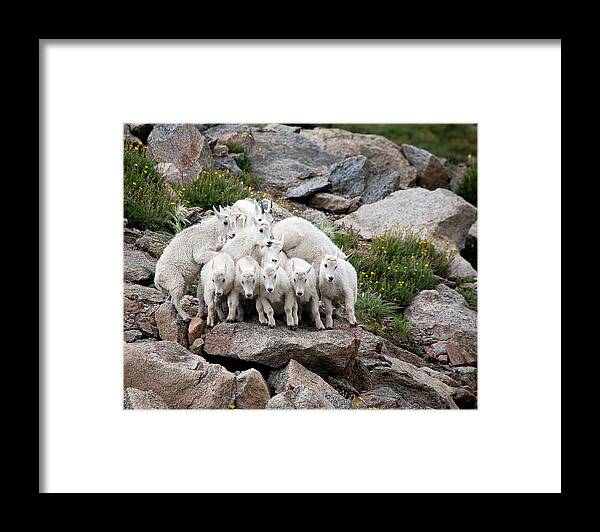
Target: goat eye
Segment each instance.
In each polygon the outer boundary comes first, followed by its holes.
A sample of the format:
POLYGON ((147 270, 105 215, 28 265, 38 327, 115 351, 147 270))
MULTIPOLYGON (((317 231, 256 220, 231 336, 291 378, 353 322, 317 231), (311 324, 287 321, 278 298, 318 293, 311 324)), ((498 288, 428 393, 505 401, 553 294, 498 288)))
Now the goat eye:
POLYGON ((326 267, 324 268, 327 268, 327 264, 323 265, 326 267))

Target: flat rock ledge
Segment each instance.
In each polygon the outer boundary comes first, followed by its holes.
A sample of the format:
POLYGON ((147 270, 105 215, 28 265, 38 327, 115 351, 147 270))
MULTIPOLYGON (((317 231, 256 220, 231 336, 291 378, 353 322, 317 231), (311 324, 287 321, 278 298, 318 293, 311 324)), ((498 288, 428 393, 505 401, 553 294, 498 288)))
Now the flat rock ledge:
POLYGON ((266 329, 258 323, 220 323, 206 334, 203 350, 206 355, 234 358, 274 368, 281 368, 293 359, 315 373, 323 375, 344 373, 356 358, 362 335, 362 329, 355 328, 321 331, 304 329, 290 330, 284 327, 278 327, 274 329, 266 329))

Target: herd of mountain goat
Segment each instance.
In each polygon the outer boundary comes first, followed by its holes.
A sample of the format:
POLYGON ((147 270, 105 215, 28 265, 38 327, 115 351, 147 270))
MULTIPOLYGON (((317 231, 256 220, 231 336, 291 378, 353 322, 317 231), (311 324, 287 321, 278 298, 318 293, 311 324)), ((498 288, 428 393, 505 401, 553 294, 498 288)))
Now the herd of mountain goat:
POLYGON ((220 320, 241 321, 255 307, 259 322, 272 328, 276 326, 275 316, 285 316, 287 327, 294 329, 298 327, 303 310, 307 310, 317 329, 333 328, 333 308, 343 304, 350 324, 356 325, 354 310, 357 294, 357 275, 347 256, 322 231, 306 220, 298 217, 290 217, 273 224, 271 201, 259 202, 253 199, 242 199, 227 207, 213 208, 213 216, 178 233, 166 247, 156 265, 155 286, 170 298, 179 315, 186 321, 192 319, 182 307, 181 300, 193 283, 197 281, 198 316, 202 317, 207 311, 207 326, 215 326, 215 313, 220 320), (319 308, 321 303, 325 310, 325 324, 321 318, 319 308))

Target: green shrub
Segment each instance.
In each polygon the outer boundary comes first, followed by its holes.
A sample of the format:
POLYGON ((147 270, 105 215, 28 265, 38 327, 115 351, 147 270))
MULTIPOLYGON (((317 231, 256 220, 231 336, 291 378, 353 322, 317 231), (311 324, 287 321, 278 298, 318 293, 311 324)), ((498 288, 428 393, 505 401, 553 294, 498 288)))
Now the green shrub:
POLYGON ((260 190, 264 183, 264 179, 250 172, 243 172, 240 176, 241 181, 248 187, 253 191, 260 190))
POLYGON ((460 196, 473 205, 477 207, 477 164, 472 164, 467 170, 462 181, 456 191, 456 194, 460 196))
POLYGON ((251 195, 252 189, 247 185, 243 181, 240 177, 226 170, 213 170, 209 171, 204 171, 190 184, 186 186, 182 186, 178 191, 179 196, 186 206, 194 206, 206 209, 214 207, 229 205, 240 199, 244 199, 251 195))
POLYGON ((397 314, 394 318, 388 328, 389 334, 396 343, 405 343, 409 341, 411 337, 412 326, 408 320, 401 314, 397 314))
POLYGON ((246 149, 243 145, 235 143, 225 143, 230 153, 242 154, 242 157, 238 158, 236 162, 239 168, 245 173, 250 173, 252 169, 252 161, 248 154, 246 149))
POLYGON ((411 303, 417 293, 423 290, 433 289, 436 285, 435 275, 447 277, 449 265, 450 253, 438 250, 433 244, 406 230, 391 229, 376 237, 369 243, 361 243, 357 232, 345 229, 339 230, 331 226, 325 225, 320 228, 340 247, 350 255, 349 260, 357 270, 358 280, 358 296, 355 308, 357 319, 370 332, 386 337, 394 343, 414 350, 419 350, 411 335, 412 329, 410 323, 402 314, 402 309, 411 303))
POLYGON ((439 251, 430 243, 409 232, 397 230, 388 230, 383 234, 374 238, 367 251, 354 254, 350 257, 350 261, 356 268, 358 277, 359 291, 378 293, 386 300, 391 302, 402 308, 410 304, 417 293, 423 290, 435 288, 436 283, 434 275, 446 276, 449 264, 449 255, 439 251))
POLYGON ((124 150, 124 215, 129 225, 136 228, 173 233, 175 229, 173 222, 177 215, 177 203, 172 197, 173 191, 163 177, 156 169, 153 161, 149 156, 141 143, 126 143, 124 150))
POLYGON ((347 254, 357 249, 359 244, 359 234, 351 228, 340 231, 340 230, 331 225, 323 223, 318 225, 318 228, 326 234, 334 243, 338 247, 347 254))
POLYGON ((397 305, 385 300, 381 294, 370 292, 363 292, 358 295, 355 308, 357 319, 364 322, 377 321, 379 322, 393 317, 398 309, 397 305))
POLYGON ((455 290, 463 296, 466 301, 468 307, 473 310, 477 311, 477 306, 478 302, 477 295, 477 290, 459 287, 455 290))

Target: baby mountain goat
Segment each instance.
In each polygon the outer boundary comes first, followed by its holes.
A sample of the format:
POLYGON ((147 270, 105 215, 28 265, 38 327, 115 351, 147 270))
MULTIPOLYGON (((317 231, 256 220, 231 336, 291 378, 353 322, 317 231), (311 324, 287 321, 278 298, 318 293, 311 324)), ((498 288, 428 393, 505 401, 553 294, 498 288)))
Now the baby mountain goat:
POLYGON ((285 252, 283 252, 283 240, 272 240, 270 246, 261 247, 260 252, 262 256, 262 265, 263 267, 268 264, 279 265, 287 271, 288 260, 289 260, 285 252))
POLYGON ((346 311, 349 324, 356 325, 356 321, 354 309, 357 296, 357 274, 355 269, 350 262, 346 261, 338 255, 325 254, 323 249, 323 259, 321 260, 318 283, 322 301, 326 312, 325 326, 329 329, 333 328, 333 321, 332 317, 333 305, 344 304, 346 311))
POLYGON ((264 325, 268 323, 269 327, 274 328, 276 324, 274 317, 275 313, 280 314, 285 311, 287 327, 292 328, 296 328, 294 318, 292 313, 293 309, 296 304, 295 297, 290 281, 284 269, 277 265, 267 264, 262 270, 262 276, 260 288, 260 294, 256 304, 260 323, 264 325))
POLYGON ((228 296, 233 287, 235 276, 235 265, 233 259, 228 255, 224 253, 218 253, 203 267, 200 276, 203 287, 203 299, 208 311, 207 326, 214 326, 215 322, 214 312, 216 307, 220 320, 225 318, 222 308, 222 298, 228 296))
MULTIPOLYGON (((215 216, 201 222, 178 233, 169 243, 158 260, 155 271, 154 284, 164 295, 170 297, 179 315, 186 321, 190 320, 190 316, 181 308, 181 300, 192 283, 197 280, 200 270, 205 263, 212 259, 223 240, 235 234, 236 216, 227 210, 213 208, 215 216)), ((198 288, 198 301, 203 301, 203 295, 199 283, 198 288)), ((204 307, 202 303, 197 314, 201 315, 204 307)))
POLYGON ((236 261, 245 256, 251 256, 257 261, 261 260, 260 247, 271 244, 271 226, 267 221, 257 222, 252 217, 249 223, 238 233, 224 245, 221 251, 228 254, 236 261))
POLYGON ((306 306, 310 307, 311 314, 316 327, 319 330, 325 329, 319 314, 319 295, 317 289, 317 275, 312 265, 302 259, 297 258, 293 258, 288 261, 287 273, 291 282, 292 288, 296 297, 296 303, 293 308, 293 316, 295 328, 299 325, 299 318, 302 314, 303 307, 306 306))
POLYGON ((227 321, 231 322, 236 320, 243 321, 244 314, 243 307, 243 302, 253 300, 258 297, 260 284, 261 268, 255 259, 249 256, 245 256, 238 260, 235 269, 235 278, 234 285, 228 297, 228 311, 227 321), (240 299, 243 295, 244 300, 240 306, 240 299))

